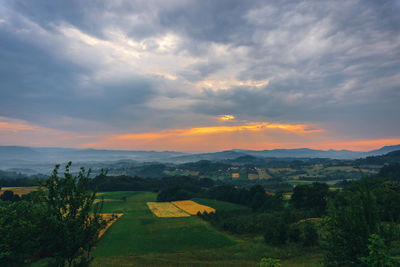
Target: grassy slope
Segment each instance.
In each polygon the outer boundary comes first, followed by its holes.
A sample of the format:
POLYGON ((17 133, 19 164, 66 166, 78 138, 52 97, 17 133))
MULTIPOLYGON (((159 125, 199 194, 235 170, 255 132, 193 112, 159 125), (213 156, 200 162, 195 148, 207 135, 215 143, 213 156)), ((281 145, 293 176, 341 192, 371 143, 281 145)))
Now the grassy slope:
POLYGON ((244 206, 228 202, 221 201, 208 199, 198 198, 191 199, 200 204, 204 205, 209 206, 217 210, 247 210, 250 209, 244 206))
MULTIPOLYGON (((283 266, 314 266, 321 259, 321 255, 307 253, 297 247, 273 248, 264 244, 262 237, 251 240, 243 240, 224 233, 218 232, 206 223, 194 216, 187 218, 157 218, 146 207, 146 201, 155 201, 156 194, 147 192, 113 192, 102 195, 106 199, 113 199, 118 201, 109 201, 104 203, 104 212, 121 212, 125 214, 118 222, 113 225, 100 241, 93 253, 95 259, 91 266, 254 266, 263 256, 278 257, 282 259, 283 266), (121 200, 123 196, 127 197, 126 203, 121 200)), ((211 200, 194 199, 201 204, 207 205, 219 209, 242 209, 243 206, 211 200)))
POLYGON ((106 233, 99 243, 93 255, 100 258, 108 257, 136 255, 152 253, 172 252, 194 250, 210 248, 217 248, 236 244, 235 239, 215 230, 194 216, 187 218, 158 218, 151 213, 146 205, 146 201, 155 201, 157 194, 146 192, 115 192, 103 194, 104 199, 122 199, 123 195, 127 197, 127 202, 120 201, 104 202, 104 212, 123 212, 124 216, 106 233))

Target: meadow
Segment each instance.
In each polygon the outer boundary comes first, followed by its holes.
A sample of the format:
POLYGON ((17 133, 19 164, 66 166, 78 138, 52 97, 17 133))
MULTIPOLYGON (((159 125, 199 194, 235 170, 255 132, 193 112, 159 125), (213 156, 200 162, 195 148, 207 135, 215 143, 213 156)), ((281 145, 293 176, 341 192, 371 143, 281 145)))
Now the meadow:
MULTIPOLYGON (((149 192, 141 192, 124 191, 104 193, 101 197, 112 201, 104 202, 103 213, 124 213, 122 217, 112 225, 100 240, 93 252, 95 258, 91 266, 251 266, 255 266, 264 256, 281 258, 283 266, 317 266, 323 256, 313 251, 306 251, 295 246, 287 246, 280 248, 275 248, 265 244, 262 237, 239 237, 218 231, 196 216, 180 218, 159 218, 150 211, 146 203, 155 201, 157 194, 149 192)), ((236 210, 234 209, 248 209, 240 205, 219 201, 202 199, 192 199, 197 203, 217 209, 236 210)))

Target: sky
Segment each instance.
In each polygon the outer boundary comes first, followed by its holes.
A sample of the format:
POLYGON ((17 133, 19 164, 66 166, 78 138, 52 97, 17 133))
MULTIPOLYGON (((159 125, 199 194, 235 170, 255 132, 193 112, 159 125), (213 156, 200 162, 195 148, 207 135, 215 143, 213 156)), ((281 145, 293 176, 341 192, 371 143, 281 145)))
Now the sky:
POLYGON ((345 0, 341 1, 301 1, 203 0, 199 1, 173 0, 115 0, 111 1, 49 0, 0 0, 0 145, 10 145, 142 150, 213 151, 233 149, 250 149, 259 150, 281 148, 347 149, 365 151, 388 145, 400 144, 400 1, 345 0))

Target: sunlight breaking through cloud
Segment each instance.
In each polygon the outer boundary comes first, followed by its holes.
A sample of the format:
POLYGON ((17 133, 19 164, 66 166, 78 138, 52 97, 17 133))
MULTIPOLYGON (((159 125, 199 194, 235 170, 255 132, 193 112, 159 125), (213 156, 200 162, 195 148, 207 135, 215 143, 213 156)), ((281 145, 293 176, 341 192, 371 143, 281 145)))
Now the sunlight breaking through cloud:
POLYGON ((207 88, 215 90, 225 90, 229 89, 233 87, 237 87, 241 86, 248 87, 253 87, 258 88, 266 86, 269 84, 269 80, 254 81, 250 80, 244 81, 234 80, 236 79, 228 80, 222 80, 215 79, 213 80, 204 80, 200 82, 196 83, 196 86, 202 88, 207 88))
POLYGON ((226 121, 234 120, 235 118, 235 116, 231 115, 220 115, 219 118, 219 120, 226 121))
POLYGON ((310 133, 323 132, 323 129, 315 129, 307 125, 299 124, 280 124, 264 122, 251 122, 243 125, 229 126, 221 126, 199 127, 184 129, 179 129, 165 130, 158 132, 140 133, 124 134, 116 136, 116 139, 128 140, 141 139, 154 139, 174 136, 178 137, 183 136, 188 136, 205 135, 227 133, 233 132, 260 131, 266 131, 269 129, 277 129, 286 131, 291 132, 297 134, 305 134, 310 133))

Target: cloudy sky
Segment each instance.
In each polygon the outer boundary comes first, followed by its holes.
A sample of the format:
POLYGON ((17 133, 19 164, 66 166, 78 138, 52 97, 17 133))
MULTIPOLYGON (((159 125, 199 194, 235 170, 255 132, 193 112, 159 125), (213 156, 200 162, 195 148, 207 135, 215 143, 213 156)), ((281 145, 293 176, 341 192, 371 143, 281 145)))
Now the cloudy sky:
POLYGON ((16 145, 122 149, 194 151, 212 151, 236 148, 251 149, 300 148, 369 150, 386 145, 400 144, 400 1, 347 0, 343 1, 298 1, 202 0, 196 1, 174 0, 115 0, 111 1, 0 0, 0 145, 16 145))

